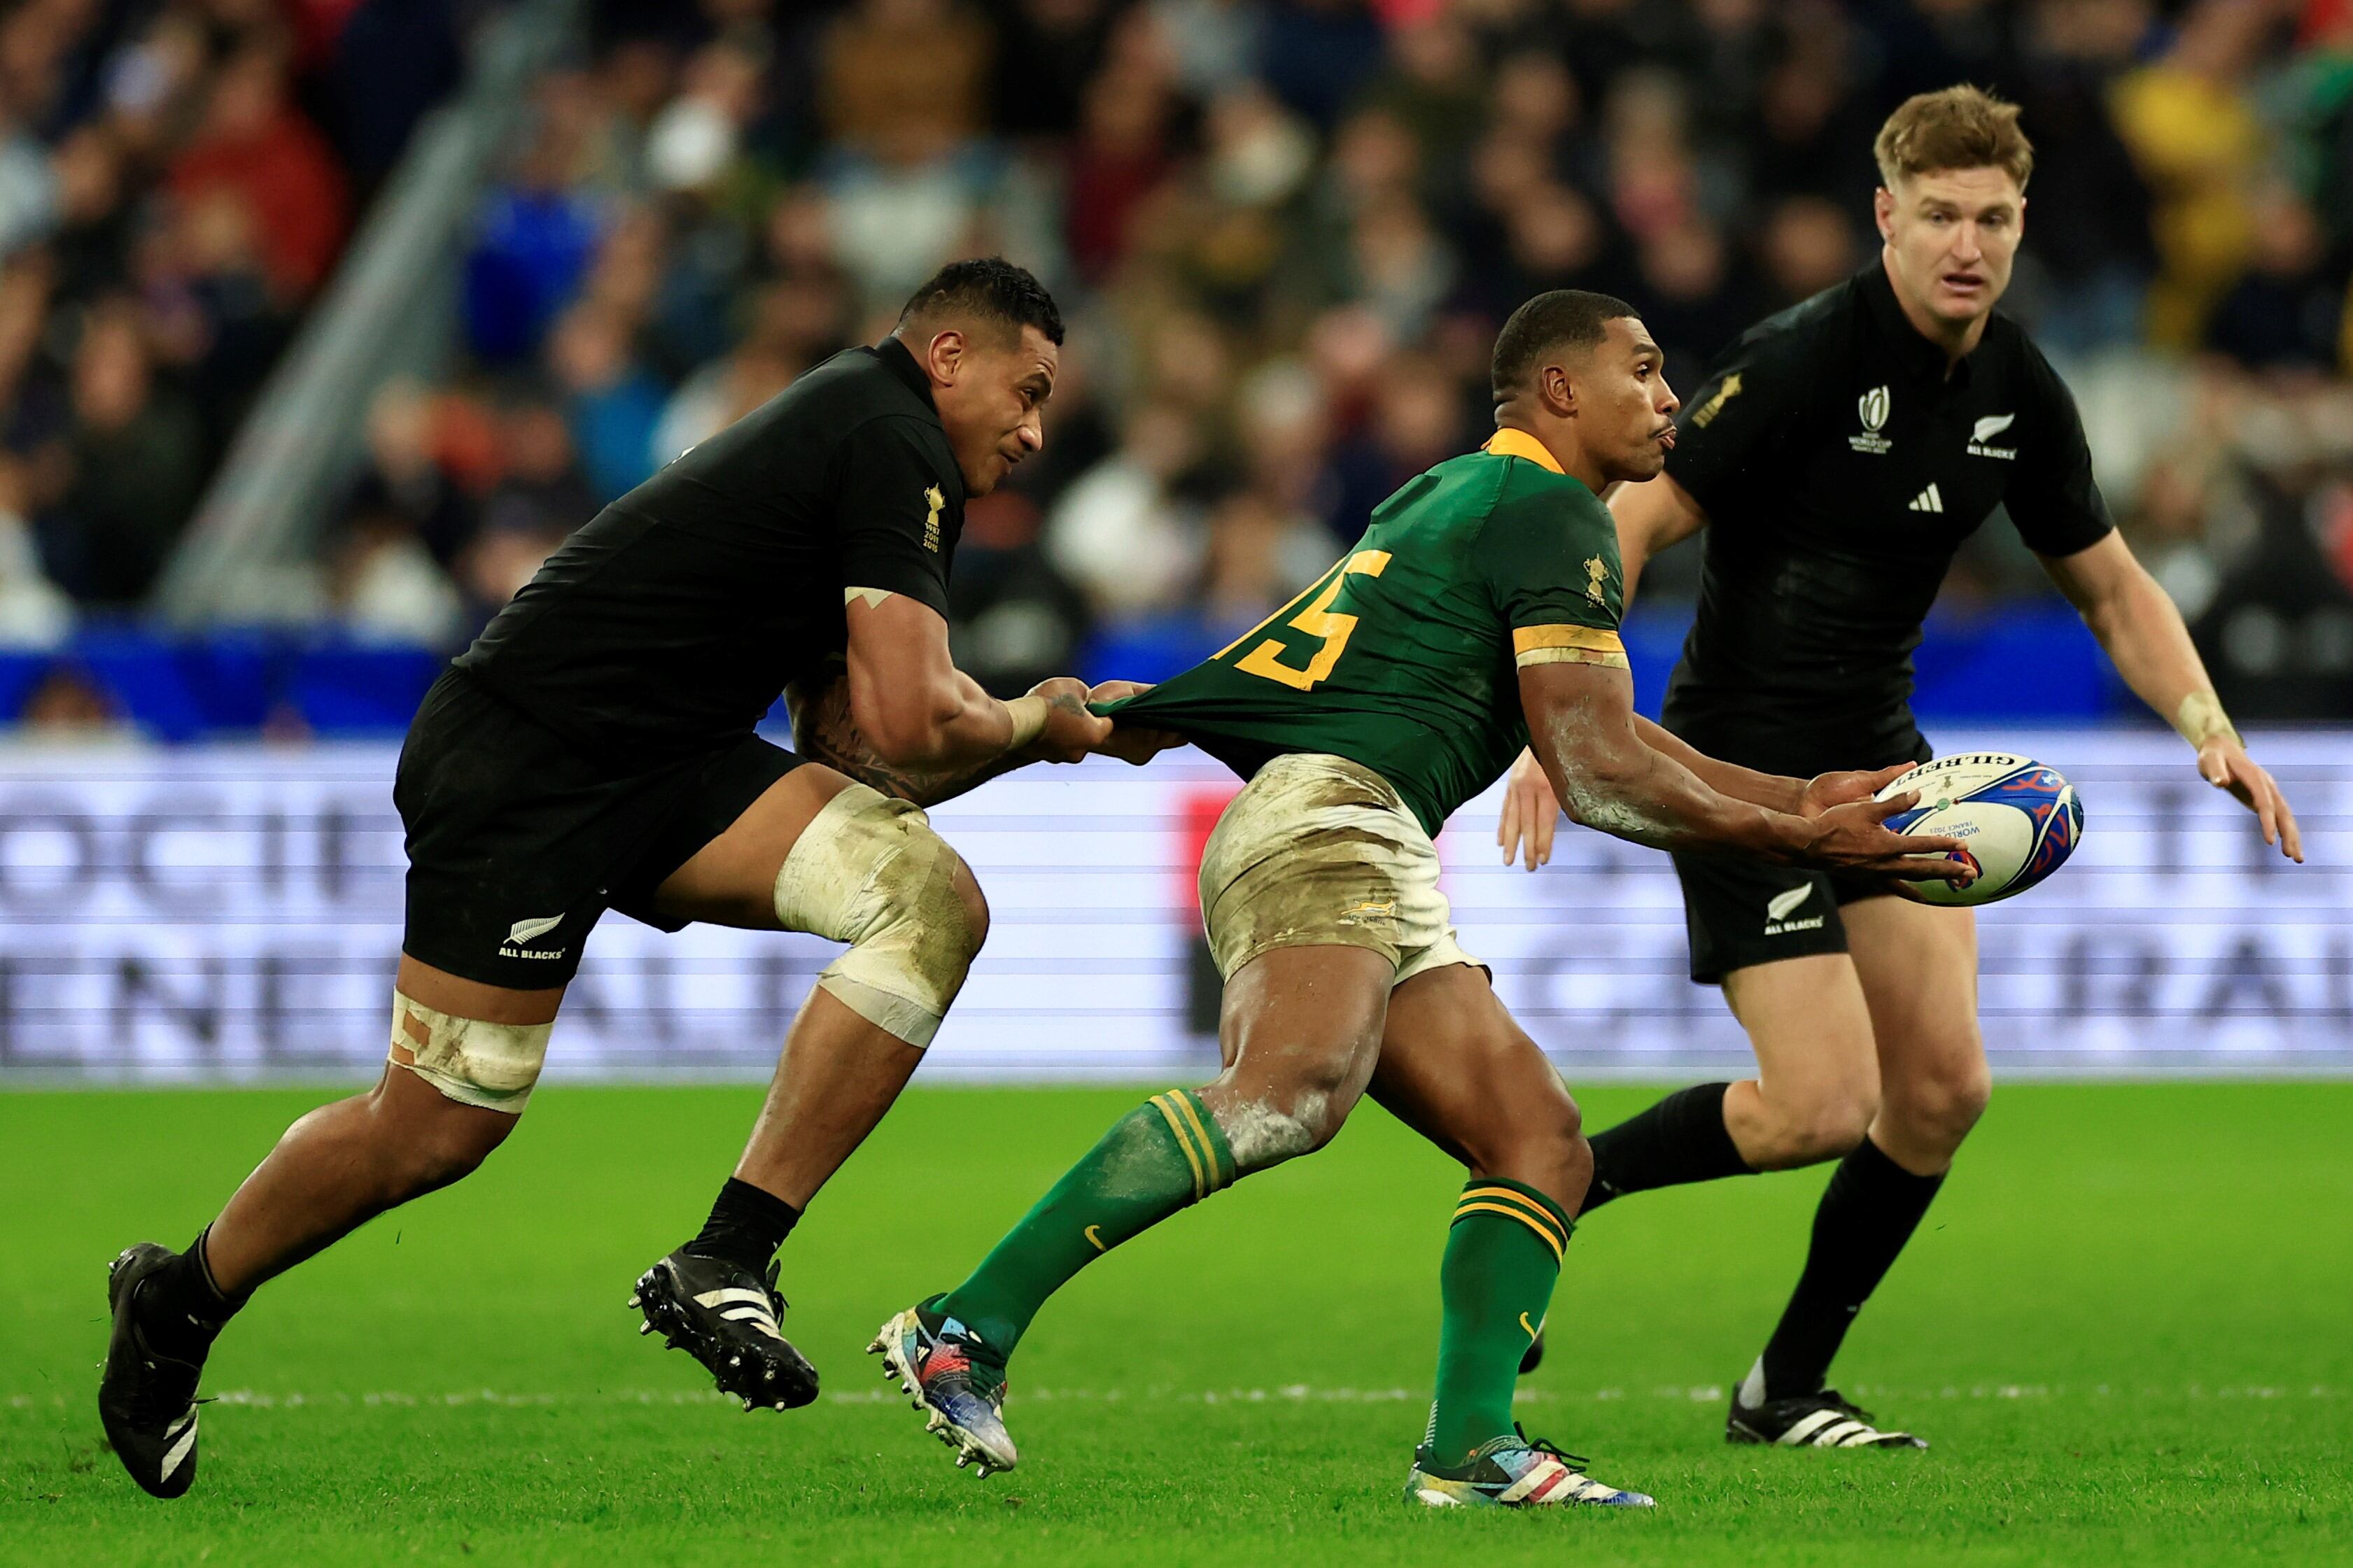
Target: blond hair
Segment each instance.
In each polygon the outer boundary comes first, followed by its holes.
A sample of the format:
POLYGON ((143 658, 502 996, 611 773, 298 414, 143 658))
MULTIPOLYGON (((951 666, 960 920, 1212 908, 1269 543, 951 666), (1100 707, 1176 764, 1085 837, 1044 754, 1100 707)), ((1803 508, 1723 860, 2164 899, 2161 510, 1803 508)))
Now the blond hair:
POLYGON ((2002 168, 2023 192, 2031 172, 2034 151, 2019 125, 2020 107, 1999 100, 1974 85, 1962 84, 1909 98, 1885 121, 1874 142, 1873 150, 1883 184, 1892 190, 1901 179, 1937 172, 1992 166, 2002 168))

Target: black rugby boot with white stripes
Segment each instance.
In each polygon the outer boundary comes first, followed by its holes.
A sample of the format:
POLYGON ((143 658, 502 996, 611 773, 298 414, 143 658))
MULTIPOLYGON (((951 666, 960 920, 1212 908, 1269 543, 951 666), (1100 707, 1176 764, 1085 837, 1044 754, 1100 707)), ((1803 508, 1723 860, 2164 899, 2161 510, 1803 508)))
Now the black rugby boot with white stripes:
POLYGON ((1830 1389, 1766 1402, 1754 1405, 1742 1404, 1742 1390, 1736 1390, 1727 1421, 1726 1438, 1729 1443, 1831 1448, 1927 1448, 1926 1441, 1906 1432, 1880 1430, 1873 1426, 1872 1415, 1830 1389))
POLYGON ((178 1255, 157 1244, 142 1243, 124 1250, 110 1267, 108 1292, 113 1324, 98 1396, 102 1426, 110 1444, 134 1481, 153 1496, 168 1499, 183 1496, 192 1486, 197 1470, 197 1414, 195 1395, 203 1364, 164 1354, 153 1347, 140 1322, 137 1291, 140 1282, 178 1255))
POLYGON ((797 1407, 813 1402, 820 1385, 817 1371, 781 1333, 778 1319, 786 1303, 776 1288, 779 1267, 772 1261, 765 1279, 735 1263, 678 1251, 658 1261, 639 1279, 628 1303, 645 1316, 640 1334, 661 1333, 667 1346, 684 1350, 710 1372, 721 1392, 742 1400, 745 1410, 797 1407))

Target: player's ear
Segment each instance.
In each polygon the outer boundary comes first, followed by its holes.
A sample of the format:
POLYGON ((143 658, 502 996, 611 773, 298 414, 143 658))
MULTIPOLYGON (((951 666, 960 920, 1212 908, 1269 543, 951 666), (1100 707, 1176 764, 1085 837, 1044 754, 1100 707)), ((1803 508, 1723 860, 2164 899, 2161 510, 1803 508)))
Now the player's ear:
POLYGON ((1567 368, 1561 364, 1544 364, 1539 369, 1535 379, 1539 400, 1548 411, 1561 417, 1572 417, 1577 411, 1575 387, 1567 368))
POLYGON ((934 333, 926 346, 926 367, 934 381, 944 385, 953 385, 957 378, 967 350, 965 334, 958 329, 949 328, 934 333))
POLYGON ((1893 219, 1896 196, 1888 187, 1883 185, 1876 188, 1873 200, 1875 227, 1883 240, 1892 240, 1893 219))

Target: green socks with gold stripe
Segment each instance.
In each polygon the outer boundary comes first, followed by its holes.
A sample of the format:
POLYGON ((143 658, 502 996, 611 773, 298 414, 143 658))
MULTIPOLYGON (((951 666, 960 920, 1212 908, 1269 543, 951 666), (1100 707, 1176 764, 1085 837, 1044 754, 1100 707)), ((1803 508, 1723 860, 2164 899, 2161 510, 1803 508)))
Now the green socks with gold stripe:
POLYGON ((1558 1205, 1534 1187, 1500 1178, 1479 1178, 1468 1183, 1456 1207, 1441 1266, 1442 1319, 1435 1398, 1428 1442, 1436 1461, 1448 1466, 1463 1464, 1482 1444, 1514 1431, 1512 1405, 1521 1358, 1544 1321, 1573 1224, 1558 1205))
POLYGON ((1231 1149, 1198 1094, 1184 1089, 1160 1093, 1120 1121, 997 1244, 971 1276, 939 1301, 934 1310, 961 1321, 1000 1354, 1008 1355, 1044 1301, 1091 1260, 1232 1182, 1237 1173, 1231 1149))

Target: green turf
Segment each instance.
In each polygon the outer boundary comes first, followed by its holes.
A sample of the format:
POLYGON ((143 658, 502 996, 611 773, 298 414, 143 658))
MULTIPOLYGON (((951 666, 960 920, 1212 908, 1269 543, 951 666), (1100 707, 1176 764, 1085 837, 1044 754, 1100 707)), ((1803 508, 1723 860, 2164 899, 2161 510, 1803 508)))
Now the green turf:
MULTIPOLYGON (((1527 1426, 1593 1457, 1596 1474, 1658 1494, 1655 1515, 1431 1515, 1398 1500, 1434 1355, 1436 1266, 1458 1173, 1369 1107, 1326 1153, 1248 1183, 1098 1265, 1047 1310, 1016 1364, 1010 1416, 1024 1468, 982 1484, 955 1470, 859 1351, 885 1313, 952 1279, 1135 1094, 1082 1090, 911 1094, 787 1247, 788 1328, 829 1381, 814 1408, 748 1416, 709 1397, 690 1362, 634 1336, 623 1301, 635 1271, 691 1230, 750 1120, 750 1090, 549 1090, 484 1173, 378 1224, 263 1294, 212 1360, 199 1489, 174 1505, 140 1495, 101 1447, 92 1404, 106 1259, 143 1236, 183 1245, 288 1118, 321 1097, 298 1093, 0 1094, 0 1559, 11 1562, 894 1562, 1501 1563, 2307 1563, 2353 1560, 2353 1084, 2009 1089, 1995 1105, 1914 1248, 1852 1336, 1838 1377, 1870 1407, 1933 1438, 1930 1454, 1757 1452, 1722 1444, 1723 1384, 1746 1368, 1794 1275, 1820 1172, 1634 1198, 1580 1230, 1554 1312, 1553 1357, 1524 1392, 1527 1426)), ((1597 1126, 1642 1103, 1619 1089, 1587 1097, 1597 1126)))

